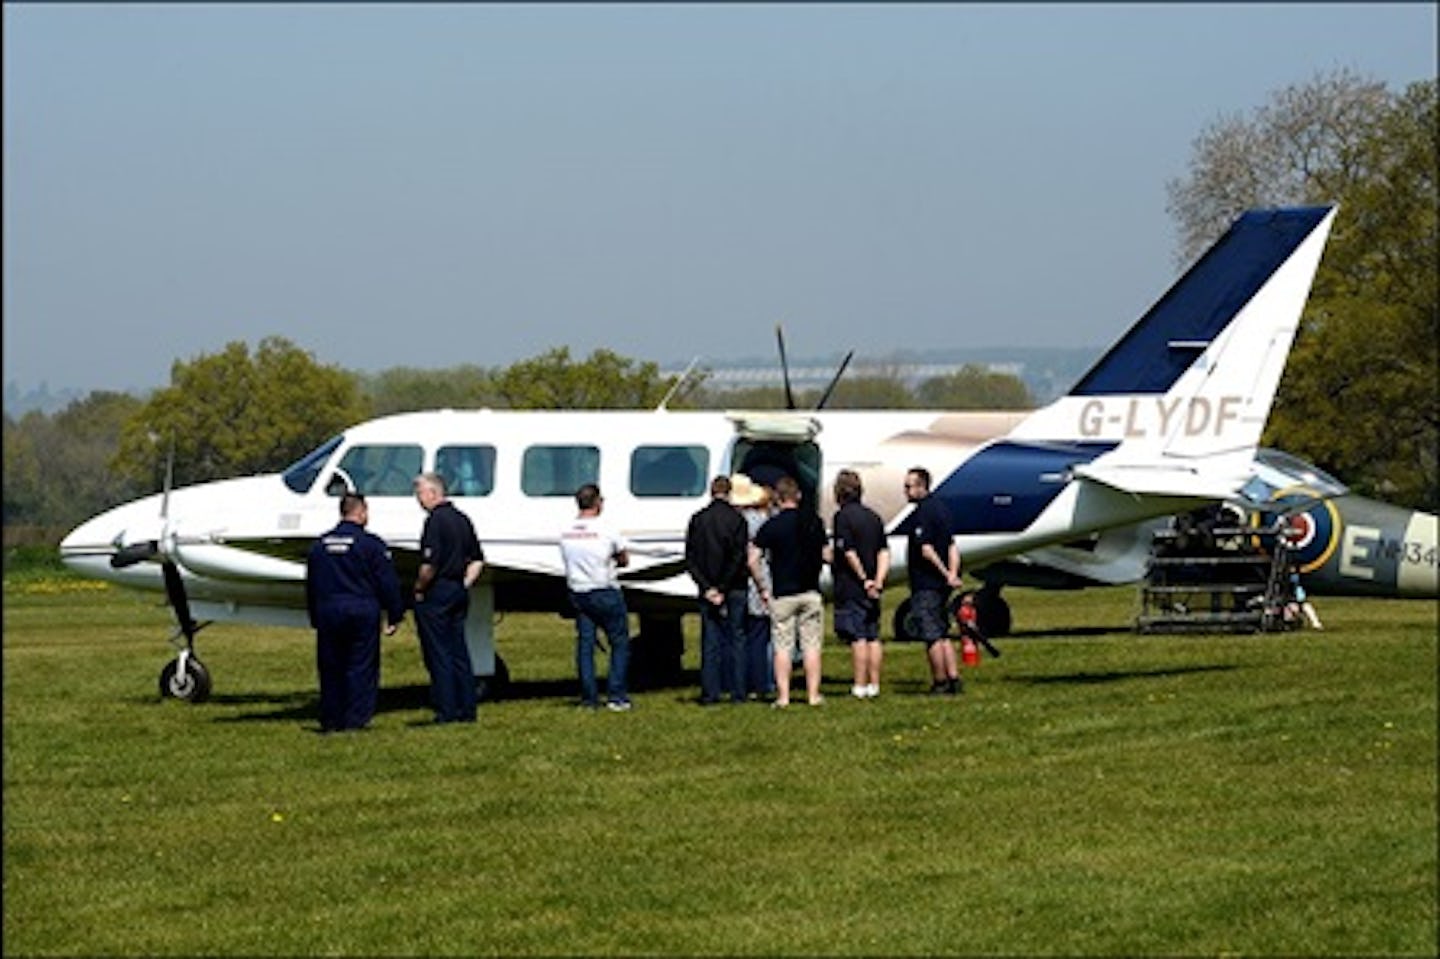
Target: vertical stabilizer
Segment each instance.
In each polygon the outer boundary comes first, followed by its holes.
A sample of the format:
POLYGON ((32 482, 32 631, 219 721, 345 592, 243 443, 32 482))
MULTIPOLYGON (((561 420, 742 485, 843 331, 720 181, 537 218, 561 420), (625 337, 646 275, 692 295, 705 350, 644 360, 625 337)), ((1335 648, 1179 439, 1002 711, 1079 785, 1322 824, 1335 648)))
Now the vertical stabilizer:
MULTIPOLYGON (((1016 440, 1110 442, 1119 446, 1083 470, 1093 479, 1116 480, 1105 471, 1122 466, 1218 475, 1247 472, 1266 422, 1336 210, 1334 206, 1250 211, 1244 214, 1066 395, 1021 423, 1010 437, 1016 440)), ((1181 483, 1187 492, 1196 492, 1203 484, 1181 483)))

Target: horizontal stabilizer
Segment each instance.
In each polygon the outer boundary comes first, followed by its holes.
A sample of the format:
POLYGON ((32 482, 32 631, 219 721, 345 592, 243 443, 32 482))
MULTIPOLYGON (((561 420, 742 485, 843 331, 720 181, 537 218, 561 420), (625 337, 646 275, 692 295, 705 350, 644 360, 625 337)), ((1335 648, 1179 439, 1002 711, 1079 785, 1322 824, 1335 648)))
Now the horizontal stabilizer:
POLYGON ((1137 496, 1210 500, 1224 500, 1234 497, 1248 478, 1246 474, 1216 468, 1207 463, 1204 469, 1191 465, 1177 464, 1106 464, 1077 464, 1072 471, 1075 478, 1099 484, 1121 492, 1137 496))

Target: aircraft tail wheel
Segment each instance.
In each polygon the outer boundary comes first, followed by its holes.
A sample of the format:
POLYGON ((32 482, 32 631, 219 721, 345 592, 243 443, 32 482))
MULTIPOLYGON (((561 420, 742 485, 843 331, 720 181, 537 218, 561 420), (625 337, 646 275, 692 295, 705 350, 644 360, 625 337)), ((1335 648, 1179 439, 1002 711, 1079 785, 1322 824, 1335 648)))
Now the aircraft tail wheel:
POLYGON ((166 664, 160 675, 159 687, 162 698, 172 697, 192 703, 201 703, 208 699, 211 691, 211 679, 208 671, 200 661, 193 656, 183 656, 166 664))

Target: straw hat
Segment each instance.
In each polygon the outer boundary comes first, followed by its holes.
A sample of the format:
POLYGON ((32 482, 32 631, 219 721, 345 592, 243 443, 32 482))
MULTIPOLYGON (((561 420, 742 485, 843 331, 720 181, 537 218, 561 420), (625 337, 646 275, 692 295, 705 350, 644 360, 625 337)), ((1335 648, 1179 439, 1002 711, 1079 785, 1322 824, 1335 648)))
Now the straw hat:
POLYGON ((730 476, 731 489, 729 499, 730 505, 740 508, 762 505, 767 498, 765 488, 753 482, 749 476, 743 473, 736 473, 730 476))

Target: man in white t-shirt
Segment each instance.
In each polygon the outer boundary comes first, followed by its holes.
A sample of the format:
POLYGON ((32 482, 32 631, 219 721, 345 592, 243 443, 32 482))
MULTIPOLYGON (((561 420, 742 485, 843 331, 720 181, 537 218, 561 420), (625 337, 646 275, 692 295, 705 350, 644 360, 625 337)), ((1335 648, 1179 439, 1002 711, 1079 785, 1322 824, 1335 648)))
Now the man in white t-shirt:
POLYGON ((594 658, 598 628, 604 631, 610 646, 610 665, 607 678, 608 708, 613 711, 625 711, 631 708, 626 685, 629 651, 628 613, 617 576, 617 568, 629 565, 628 545, 622 536, 599 518, 604 502, 597 485, 589 482, 578 489, 575 496, 579 511, 577 518, 561 532, 559 541, 570 599, 576 612, 577 646, 577 665, 581 687, 581 707, 598 708, 598 694, 594 658))

